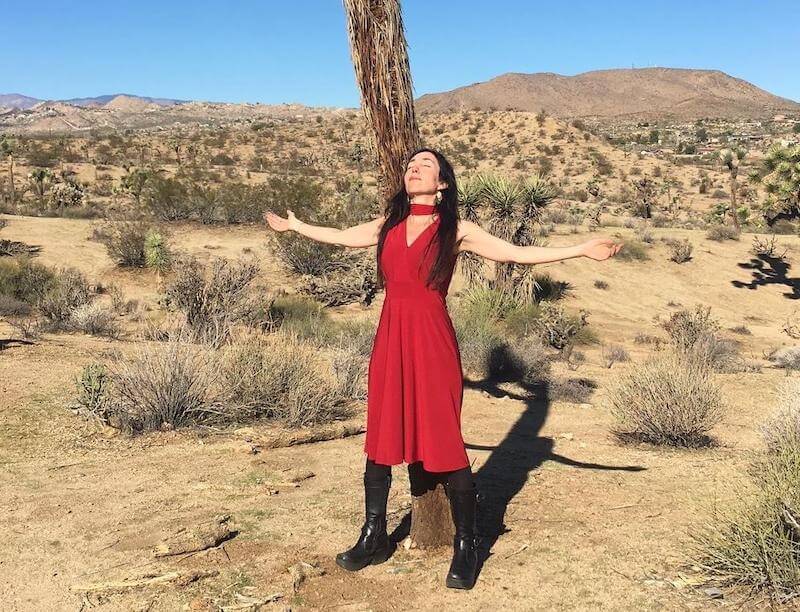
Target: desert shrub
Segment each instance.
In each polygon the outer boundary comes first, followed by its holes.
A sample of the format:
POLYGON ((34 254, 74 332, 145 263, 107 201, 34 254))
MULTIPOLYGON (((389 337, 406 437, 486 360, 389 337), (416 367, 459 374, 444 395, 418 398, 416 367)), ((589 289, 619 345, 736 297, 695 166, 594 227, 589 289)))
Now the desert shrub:
POLYGON ((625 239, 625 246, 614 256, 618 259, 625 261, 644 261, 649 259, 647 248, 644 243, 636 239, 625 239))
POLYGON ((684 263, 691 260, 693 247, 688 240, 684 239, 679 241, 677 240, 668 242, 670 253, 669 259, 674 262, 679 263, 684 263))
POLYGON ((55 273, 49 268, 33 260, 29 257, 21 257, 19 258, 6 258, 0 259, 0 294, 23 302, 30 305, 38 305, 44 295, 55 281, 55 273))
POLYGON ((264 185, 251 186, 238 183, 228 183, 218 190, 216 202, 218 208, 222 213, 225 221, 230 224, 259 222, 263 216, 269 205, 269 198, 264 185))
POLYGON ((588 313, 582 311, 576 316, 568 313, 561 305, 550 302, 542 302, 540 311, 540 315, 536 321, 535 330, 545 343, 561 351, 571 344, 574 338, 587 324, 588 313))
POLYGON ((176 334, 165 343, 153 344, 139 344, 135 353, 131 358, 118 361, 110 368, 111 390, 110 404, 106 412, 109 424, 133 434, 167 427, 172 428, 195 424, 218 422, 223 419, 217 404, 217 370, 211 353, 203 347, 186 342, 186 335, 176 334))
POLYGON ((90 302, 76 307, 70 314, 65 326, 67 329, 79 331, 92 335, 101 336, 106 336, 114 338, 118 336, 120 331, 116 314, 113 310, 95 302, 90 302))
POLYGON ((740 356, 737 342, 719 336, 720 324, 710 315, 710 307, 704 307, 698 304, 693 311, 682 309, 672 313, 669 319, 662 325, 669 335, 672 344, 676 350, 692 362, 699 362, 719 372, 739 372, 753 369, 740 356))
POLYGON ((365 370, 362 357, 344 347, 331 361, 325 359, 315 347, 306 344, 291 334, 279 333, 263 336, 253 335, 228 347, 222 369, 225 388, 241 420, 250 420, 263 418, 280 420, 290 427, 329 422, 350 416, 352 412, 351 404, 354 399, 362 399, 365 370))
POLYGON ((76 378, 75 382, 78 392, 76 403, 80 412, 96 418, 104 424, 108 424, 108 415, 110 379, 107 369, 103 364, 93 363, 86 366, 76 378))
POLYGON ((778 349, 772 352, 768 357, 769 360, 775 367, 785 369, 787 376, 791 370, 800 370, 800 347, 797 346, 793 347, 786 347, 778 349))
POLYGON ((795 447, 800 448, 800 383, 793 379, 789 379, 779 387, 777 397, 778 408, 769 419, 762 424, 761 430, 768 452, 777 453, 783 447, 795 447))
POLYGON ((692 349, 698 340, 706 336, 716 334, 720 328, 719 323, 711 316, 710 308, 698 304, 693 311, 684 308, 671 314, 670 318, 661 325, 667 332, 673 345, 680 351, 684 352, 692 349))
POLYGON ((782 259, 786 254, 786 249, 781 255, 777 255, 777 247, 775 234, 773 234, 768 238, 754 235, 752 243, 751 250, 755 255, 765 256, 770 258, 775 257, 782 259))
POLYGON ((93 296, 90 290, 89 285, 84 275, 74 268, 65 268, 57 272, 55 280, 44 294, 39 302, 38 307, 42 314, 54 328, 60 328, 69 327, 70 318, 76 309, 89 303, 93 296))
POLYGON ((502 350, 506 344, 498 329, 496 315, 483 309, 476 309, 473 313, 467 308, 462 309, 459 305, 454 317, 454 326, 460 351, 462 365, 466 373, 475 374, 484 379, 489 377, 492 354, 502 350))
POLYGON ((791 381, 781 390, 779 410, 763 426, 766 450, 753 460, 750 470, 753 486, 745 497, 737 487, 736 498, 728 505, 715 507, 711 520, 693 535, 693 547, 697 564, 723 586, 741 586, 767 595, 777 603, 785 602, 800 596, 800 443, 797 426, 800 413, 797 399, 800 395, 797 381, 791 381))
POLYGON ((374 258, 368 255, 359 254, 358 258, 353 261, 349 267, 341 271, 328 273, 321 276, 306 275, 301 278, 298 290, 312 297, 327 306, 337 306, 357 302, 368 305, 372 302, 377 291, 376 271, 374 258))
POLYGON ((115 221, 107 223, 95 231, 95 236, 106 248, 109 257, 119 265, 125 267, 143 267, 146 263, 145 246, 148 234, 151 230, 150 224, 143 220, 130 219, 115 221))
POLYGON ((598 279, 594 281, 593 286, 596 288, 603 290, 608 289, 609 286, 607 282, 603 280, 599 279, 598 279))
POLYGON ((692 364, 676 351, 662 351, 652 356, 642 363, 635 365, 621 376, 609 391, 611 412, 618 422, 613 432, 623 441, 644 441, 661 445, 696 447, 708 444, 710 440, 707 434, 722 417, 724 405, 720 390, 711 378, 711 369, 700 364, 692 364))
POLYGON ((549 399, 579 404, 588 402, 594 392, 594 385, 589 381, 584 379, 564 378, 554 378, 548 382, 547 386, 549 399))
POLYGON ((287 270, 296 274, 319 276, 349 269, 352 265, 356 254, 336 246, 317 242, 296 234, 287 232, 286 234, 271 234, 273 250, 278 258, 287 270))
POLYGON ((629 353, 621 346, 612 344, 610 345, 604 345, 601 351, 601 355, 604 363, 607 368, 611 368, 614 363, 621 362, 626 362, 630 360, 629 353))
POLYGON ((706 234, 707 239, 721 242, 725 240, 739 240, 740 236, 739 232, 737 232, 736 228, 730 225, 716 224, 709 227, 706 234))
POLYGON ((514 338, 522 338, 535 333, 535 326, 540 314, 540 307, 538 303, 521 305, 514 307, 507 311, 502 321, 504 330, 506 334, 514 338))
POLYGON ((470 288, 462 292, 459 301, 459 313, 462 317, 497 321, 504 318, 519 305, 513 297, 500 290, 478 286, 470 288))
POLYGON ((156 218, 165 221, 174 221, 187 219, 191 217, 193 212, 188 189, 181 181, 175 178, 166 178, 155 175, 151 175, 142 191, 141 200, 146 209, 156 218))
POLYGON ((183 258, 175 265, 175 277, 166 290, 167 304, 184 312, 187 324, 197 339, 218 346, 228 340, 234 324, 247 318, 252 312, 255 306, 250 293, 250 285, 258 273, 260 266, 253 260, 242 260, 234 262, 221 258, 215 258, 207 267, 195 258, 183 258))
POLYGON ((0 293, 0 316, 6 317, 9 316, 26 316, 30 314, 32 310, 31 306, 27 303, 20 300, 10 295, 0 293))

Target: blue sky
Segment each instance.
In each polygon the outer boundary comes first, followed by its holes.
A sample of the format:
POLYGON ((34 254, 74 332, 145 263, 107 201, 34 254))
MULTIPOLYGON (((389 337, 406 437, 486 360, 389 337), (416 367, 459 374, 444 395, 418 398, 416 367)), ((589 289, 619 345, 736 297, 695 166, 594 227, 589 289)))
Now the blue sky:
MULTIPOLYGON (((40 98, 65 98, 121 93, 199 100, 272 103, 297 102, 312 105, 357 107, 360 101, 349 54, 342 0, 192 0, 40 1, 34 6, 17 0, 0 0, 0 93, 20 93, 40 98)), ((457 0, 403 0, 402 5, 416 96, 482 81, 506 72, 553 72, 569 75, 596 69, 656 66, 718 69, 779 95, 800 101, 800 0, 589 1, 457 0)))

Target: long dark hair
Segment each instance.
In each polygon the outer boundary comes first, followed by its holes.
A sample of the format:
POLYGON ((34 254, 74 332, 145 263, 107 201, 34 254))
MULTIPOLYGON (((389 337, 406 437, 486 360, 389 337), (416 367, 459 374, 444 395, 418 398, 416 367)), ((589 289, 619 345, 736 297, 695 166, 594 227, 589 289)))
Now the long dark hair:
MULTIPOLYGON (((439 224, 436 234, 438 245, 438 251, 427 280, 428 285, 438 289, 448 281, 456 254, 455 249, 459 216, 458 195, 455 173, 451 164, 439 151, 430 148, 422 147, 410 154, 405 163, 404 170, 415 155, 421 152, 429 152, 435 156, 439 165, 439 181, 448 184, 441 192, 442 198, 435 208, 439 218, 439 224)), ((398 191, 386 204, 384 213, 386 218, 379 232, 377 254, 377 265, 378 285, 382 287, 385 283, 380 264, 380 260, 387 234, 394 227, 402 222, 408 215, 410 210, 409 197, 405 187, 405 181, 401 179, 401 184, 398 191)))

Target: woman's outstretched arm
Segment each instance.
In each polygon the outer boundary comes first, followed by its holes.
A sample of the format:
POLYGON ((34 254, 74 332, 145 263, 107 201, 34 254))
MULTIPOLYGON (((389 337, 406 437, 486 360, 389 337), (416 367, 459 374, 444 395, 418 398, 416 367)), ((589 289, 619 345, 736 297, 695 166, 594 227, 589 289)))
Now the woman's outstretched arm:
POLYGON ((280 232, 291 230, 319 242, 355 248, 364 248, 376 245, 378 241, 378 235, 385 218, 380 217, 364 223, 344 229, 311 225, 300 221, 296 218, 292 211, 287 210, 287 218, 282 217, 270 211, 265 212, 264 218, 271 228, 280 232))
POLYGON ((624 243, 616 243, 612 240, 607 238, 595 238, 580 244, 562 247, 518 246, 492 235, 473 222, 465 221, 460 221, 458 234, 459 244, 459 251, 468 251, 494 261, 524 264, 533 264, 553 262, 571 258, 585 256, 598 261, 606 259, 616 254, 622 247, 624 243))

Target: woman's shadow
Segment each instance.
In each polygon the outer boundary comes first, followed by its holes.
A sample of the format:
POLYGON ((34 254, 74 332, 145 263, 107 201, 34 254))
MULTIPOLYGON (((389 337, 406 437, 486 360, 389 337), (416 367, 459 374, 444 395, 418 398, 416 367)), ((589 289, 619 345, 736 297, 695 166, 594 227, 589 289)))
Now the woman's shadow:
MULTIPOLYGON (((507 397, 525 402, 525 409, 500 442, 495 446, 480 445, 467 442, 466 449, 492 452, 474 475, 478 493, 477 530, 480 543, 480 568, 491 555, 491 551, 498 538, 509 531, 505 524, 505 515, 510 502, 520 491, 527 481, 529 474, 547 461, 553 461, 576 468, 599 470, 641 471, 647 468, 640 466, 616 466, 581 462, 555 453, 553 438, 538 435, 547 419, 551 401, 549 384, 545 381, 526 382, 523 373, 513 366, 513 358, 502 354, 492 354, 489 362, 500 367, 490 367, 490 375, 482 381, 465 380, 465 387, 481 390, 495 397, 507 397), (504 382, 514 382, 522 388, 523 393, 510 393, 498 386, 504 382)), ((590 380, 581 379, 580 383, 589 386, 593 386, 590 380)), ((397 529, 404 531, 402 523, 397 529)))

